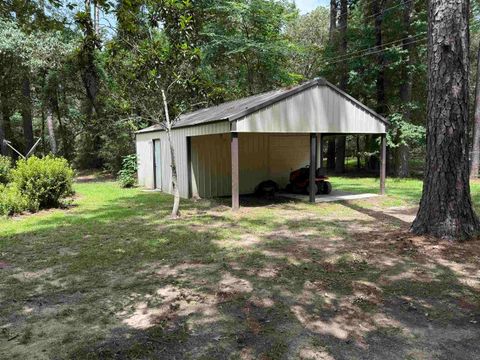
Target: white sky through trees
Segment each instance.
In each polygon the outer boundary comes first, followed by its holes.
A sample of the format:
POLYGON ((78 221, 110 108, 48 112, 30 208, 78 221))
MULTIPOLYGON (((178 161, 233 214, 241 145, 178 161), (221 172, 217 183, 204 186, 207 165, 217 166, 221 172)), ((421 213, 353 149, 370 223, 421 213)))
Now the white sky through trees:
POLYGON ((302 14, 304 14, 311 11, 317 7, 320 6, 329 6, 330 1, 328 0, 295 0, 295 2, 301 13, 302 14))

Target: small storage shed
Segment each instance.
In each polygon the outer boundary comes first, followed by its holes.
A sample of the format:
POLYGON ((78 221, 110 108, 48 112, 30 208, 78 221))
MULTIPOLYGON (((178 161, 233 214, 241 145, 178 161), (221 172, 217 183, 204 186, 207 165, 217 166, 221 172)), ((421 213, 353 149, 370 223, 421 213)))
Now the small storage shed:
MULTIPOLYGON (((380 192, 384 194, 387 120, 324 79, 316 79, 297 86, 268 92, 192 112, 181 116, 171 133, 176 159, 180 195, 185 198, 196 197, 203 198, 231 196, 233 209, 239 208, 239 195, 253 193, 256 186, 262 181, 270 179, 285 187, 291 171, 309 164, 312 178, 320 160, 323 135, 374 134, 381 136, 380 192)), ((168 139, 160 124, 136 132, 136 148, 138 160, 138 181, 141 186, 171 193, 171 165, 168 139)), ((315 194, 311 193, 309 200, 315 202, 315 194)))

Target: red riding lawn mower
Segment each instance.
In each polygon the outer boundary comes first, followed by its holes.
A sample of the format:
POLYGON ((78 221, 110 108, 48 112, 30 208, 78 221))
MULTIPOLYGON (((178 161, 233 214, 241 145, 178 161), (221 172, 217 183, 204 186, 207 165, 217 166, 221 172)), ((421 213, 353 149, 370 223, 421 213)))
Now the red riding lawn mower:
MULTIPOLYGON (((300 194, 309 194, 310 188, 309 180, 310 170, 308 165, 306 167, 298 169, 290 173, 290 183, 286 187, 286 191, 291 193, 300 194)), ((330 194, 332 190, 332 186, 327 177, 324 169, 318 168, 316 171, 315 183, 314 185, 316 194, 330 194)))

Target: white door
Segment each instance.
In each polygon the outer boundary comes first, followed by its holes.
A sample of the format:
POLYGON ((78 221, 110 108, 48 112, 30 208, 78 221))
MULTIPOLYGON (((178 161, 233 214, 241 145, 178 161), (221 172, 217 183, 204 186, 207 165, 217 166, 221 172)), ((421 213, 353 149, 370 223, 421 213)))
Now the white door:
POLYGON ((154 170, 154 188, 157 189, 162 189, 161 164, 161 150, 160 141, 159 139, 155 139, 154 141, 153 139, 153 154, 154 160, 153 158, 154 170))

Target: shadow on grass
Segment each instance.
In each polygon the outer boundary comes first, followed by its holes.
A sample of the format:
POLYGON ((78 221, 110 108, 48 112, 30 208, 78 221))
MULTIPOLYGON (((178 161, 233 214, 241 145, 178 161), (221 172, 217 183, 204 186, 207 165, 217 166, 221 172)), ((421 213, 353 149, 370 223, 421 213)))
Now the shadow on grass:
POLYGON ((342 202, 342 205, 360 213, 364 214, 374 219, 379 222, 398 224, 404 227, 410 227, 411 223, 398 218, 394 216, 390 215, 385 212, 363 207, 355 203, 350 202, 342 202))
POLYGON ((10 358, 41 353, 53 358, 131 359, 136 358, 264 358, 273 359, 306 358, 401 359, 419 355, 458 358, 474 358, 480 349, 476 325, 468 320, 478 316, 478 291, 461 281, 459 274, 433 258, 418 258, 418 251, 405 234, 400 240, 384 229, 382 223, 397 221, 352 203, 344 204, 352 211, 369 215, 361 220, 323 219, 292 202, 270 204, 266 209, 254 201, 250 210, 242 214, 232 214, 223 202, 182 202, 182 218, 174 221, 168 219, 172 197, 156 193, 139 193, 135 195, 116 198, 93 210, 76 209, 61 218, 38 219, 39 230, 10 236, 0 249, 12 267, 2 271, 1 319, 3 331, 0 344, 10 358), (297 209, 301 213, 292 219, 279 211, 297 209))

